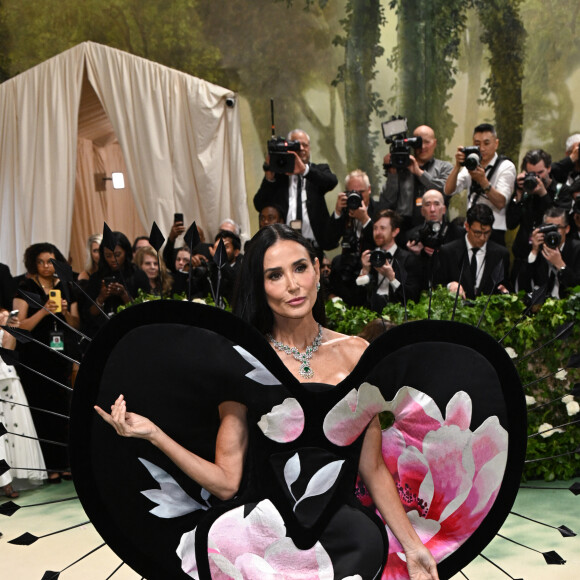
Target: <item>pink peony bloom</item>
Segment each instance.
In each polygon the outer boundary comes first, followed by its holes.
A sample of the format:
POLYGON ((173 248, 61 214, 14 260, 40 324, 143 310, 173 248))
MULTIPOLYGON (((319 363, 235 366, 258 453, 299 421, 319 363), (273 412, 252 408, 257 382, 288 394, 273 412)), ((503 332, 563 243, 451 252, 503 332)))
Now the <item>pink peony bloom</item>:
MULTIPOLYGON (((229 511, 216 520, 210 530, 208 540, 208 553, 211 575, 214 580, 332 580, 334 576, 333 568, 330 558, 320 543, 316 543, 310 550, 299 550, 290 538, 286 537, 286 529, 280 514, 269 500, 263 500, 244 518, 244 505, 229 511)), ((178 554, 182 561, 182 569, 193 578, 197 578, 197 566, 191 552, 194 548, 195 530, 182 536, 178 554)))
MULTIPOLYGON (((403 387, 387 406, 396 418, 393 426, 383 432, 382 450, 385 462, 395 481, 403 504, 416 531, 438 562, 453 552, 468 539, 490 510, 498 494, 506 466, 508 442, 508 435, 496 417, 490 417, 473 432, 469 429, 471 420, 471 398, 464 392, 459 392, 448 402, 444 418, 434 401, 427 395, 411 387, 403 387)), ((389 558, 382 579, 396 580, 408 578, 402 547, 387 527, 389 538, 389 558)))

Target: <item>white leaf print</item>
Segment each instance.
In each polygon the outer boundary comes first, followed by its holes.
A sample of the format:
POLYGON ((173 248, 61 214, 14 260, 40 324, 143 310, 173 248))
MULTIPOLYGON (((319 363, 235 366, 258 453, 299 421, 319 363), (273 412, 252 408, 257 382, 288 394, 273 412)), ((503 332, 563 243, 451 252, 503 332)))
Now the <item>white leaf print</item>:
POLYGON ((285 465, 284 470, 284 475, 287 487, 295 502, 296 500, 291 489, 291 485, 297 480, 300 474, 301 468, 300 461, 298 453, 297 453, 289 459, 285 465))
POLYGON ((235 345, 233 348, 250 364, 254 366, 254 370, 248 372, 245 376, 262 385, 279 385, 280 381, 256 358, 239 345, 235 345))
POLYGON ((147 469, 151 475, 160 484, 160 489, 153 489, 141 491, 141 493, 151 501, 158 504, 155 508, 151 509, 150 513, 161 518, 174 518, 191 513, 200 509, 205 510, 209 508, 200 504, 186 493, 179 485, 172 476, 156 465, 140 457, 139 460, 147 469))
POLYGON ((330 489, 337 479, 339 475, 344 460, 337 460, 326 465, 316 472, 309 482, 304 495, 296 503, 293 510, 294 512, 300 502, 307 498, 323 494, 330 489))

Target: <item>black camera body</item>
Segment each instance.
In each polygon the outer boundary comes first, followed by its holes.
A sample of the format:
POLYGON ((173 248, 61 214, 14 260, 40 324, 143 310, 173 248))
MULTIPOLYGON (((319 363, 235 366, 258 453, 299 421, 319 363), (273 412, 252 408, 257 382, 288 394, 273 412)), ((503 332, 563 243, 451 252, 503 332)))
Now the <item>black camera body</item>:
POLYGON ((524 191, 528 193, 532 193, 536 188, 538 184, 538 175, 534 172, 526 172, 523 181, 523 187, 524 191))
POLYGON ((300 152, 300 142, 288 140, 281 137, 272 137, 267 143, 269 158, 269 165, 267 169, 276 173, 289 174, 294 173, 295 163, 295 156, 290 152, 300 152))
POLYGON ((422 137, 413 137, 407 138, 407 122, 406 118, 393 116, 390 121, 382 122, 382 131, 386 143, 390 145, 390 164, 383 164, 386 177, 390 168, 395 168, 399 171, 406 170, 410 163, 410 156, 414 150, 422 147, 422 137))
POLYGON ((346 206, 347 210, 354 210, 358 209, 362 206, 363 200, 361 194, 357 191, 349 191, 345 193, 347 197, 346 206))
POLYGON ((389 259, 389 255, 387 251, 380 249, 375 249, 370 252, 369 258, 371 266, 377 268, 382 267, 388 260, 390 264, 392 259, 389 259))
POLYGON ((435 249, 439 248, 444 242, 449 225, 445 222, 431 221, 426 221, 423 227, 419 232, 419 240, 423 245, 423 246, 435 249))
POLYGON ((545 224, 539 227, 539 233, 544 234, 544 244, 551 249, 555 249, 559 248, 562 242, 562 237, 560 233, 557 225, 553 224, 545 224))
POLYGON ((479 165, 481 161, 481 155, 479 147, 475 146, 471 146, 467 147, 463 147, 461 150, 465 155, 465 159, 462 164, 464 166, 470 171, 475 170, 479 165))
POLYGON ((391 144, 390 151, 391 166, 399 170, 406 169, 410 164, 410 156, 413 150, 422 148, 422 137, 412 137, 408 138, 404 137, 400 139, 394 139, 391 144))

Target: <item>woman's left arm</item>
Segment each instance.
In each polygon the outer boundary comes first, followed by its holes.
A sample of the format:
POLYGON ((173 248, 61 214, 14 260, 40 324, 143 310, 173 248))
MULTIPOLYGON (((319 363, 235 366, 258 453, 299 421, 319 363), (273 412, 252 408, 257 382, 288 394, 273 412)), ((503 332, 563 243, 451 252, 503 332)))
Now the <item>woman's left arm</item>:
POLYGON ((381 449, 381 429, 379 419, 376 415, 367 429, 359 462, 359 472, 374 502, 387 524, 402 546, 405 553, 410 580, 439 580, 436 563, 428 549, 424 546, 411 524, 402 504, 393 479, 384 462, 381 449))

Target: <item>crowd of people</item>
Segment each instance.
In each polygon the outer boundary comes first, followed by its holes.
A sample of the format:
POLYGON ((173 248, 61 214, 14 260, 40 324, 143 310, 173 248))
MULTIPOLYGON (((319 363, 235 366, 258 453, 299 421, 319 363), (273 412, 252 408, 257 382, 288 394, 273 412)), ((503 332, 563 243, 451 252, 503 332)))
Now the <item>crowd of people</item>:
MULTIPOLYGON (((562 299, 580 282, 580 133, 567 139, 565 157, 557 163, 542 148, 526 152, 518 172, 513 162, 498 153, 499 140, 492 124, 481 124, 474 128, 473 143, 457 148, 454 164, 435 158, 436 137, 431 127, 418 126, 413 133, 420 145, 409 151, 405 166, 391 162, 391 152, 384 157, 386 182, 375 197, 368 175, 359 168, 348 173, 331 214, 324 197, 339 184, 329 165, 310 162, 310 137, 302 130, 294 130, 287 136, 300 150, 286 152, 293 160, 294 172, 279 173, 266 157, 264 178, 253 200, 261 229, 276 224, 287 224, 310 241, 319 259, 321 283, 326 297, 341 297, 349 306, 363 305, 380 313, 387 303, 419 299, 421 292, 440 284, 467 300, 488 293, 530 292, 545 285, 547 295, 562 299), (467 189, 467 215, 448 221, 449 199, 467 189), (506 233, 517 229, 510 252, 506 246, 506 233), (331 261, 324 252, 339 251, 331 261)), ((122 232, 113 232, 113 242, 104 243, 102 234, 91 235, 87 241, 86 260, 73 288, 57 278, 52 261, 66 262, 60 250, 50 243, 32 244, 24 255, 25 273, 13 278, 7 267, 0 264, 0 306, 3 323, 29 331, 37 341, 68 356, 59 358, 34 341, 18 345, 24 391, 17 396, 35 408, 52 412, 31 411, 39 439, 51 442, 66 442, 67 433, 66 417, 77 365, 83 353, 82 335, 92 337, 111 315, 142 292, 165 297, 184 293, 191 298, 213 296, 214 300, 231 304, 244 256, 240 227, 231 219, 223 220, 212 242, 206 242, 203 229, 198 227, 200 241, 194 249, 176 243, 186 231, 186 223, 176 218, 162 252, 155 251, 146 236, 139 236, 132 245, 122 232), (219 268, 214 258, 221 253, 223 260, 219 268), (56 382, 61 388, 46 388, 56 382)), ((43 476, 54 482, 70 476, 65 446, 41 442, 42 453, 34 451, 48 472, 43 476)), ((10 366, 2 363, 0 380, 12 380, 16 375, 10 366)), ((7 496, 17 493, 5 474, 0 482, 7 496)), ((3 423, 9 422, 8 399, 0 401, 3 423)), ((12 336, 3 332, 4 348, 14 348, 12 336)))
POLYGON ((310 137, 302 130, 291 131, 287 139, 300 145, 300 152, 289 152, 297 157, 293 175, 274 173, 266 158, 264 179, 254 198, 255 209, 260 212, 260 225, 276 220, 299 228, 319 251, 321 263, 325 252, 340 247, 340 253, 332 260, 327 280, 328 294, 342 298, 350 306, 365 306, 380 312, 388 302, 416 301, 421 292, 440 284, 467 300, 488 293, 530 292, 545 285, 547 296, 563 298, 580 282, 580 134, 574 134, 566 141, 565 158, 552 164, 551 155, 542 149, 531 150, 524 154, 519 173, 513 162, 498 152, 500 143, 493 124, 483 123, 474 128, 472 143, 457 148, 454 164, 435 158, 437 142, 433 129, 424 125, 415 128, 408 153, 388 153, 384 159, 386 180, 378 196, 373 197, 369 177, 359 168, 346 175, 343 191, 338 194, 334 212, 329 216, 323 198, 338 182, 328 166, 310 163, 310 137), (449 221, 447 215, 450 198, 465 191, 467 195, 466 215, 449 221), (512 244, 508 244, 513 230, 517 232, 512 244))

